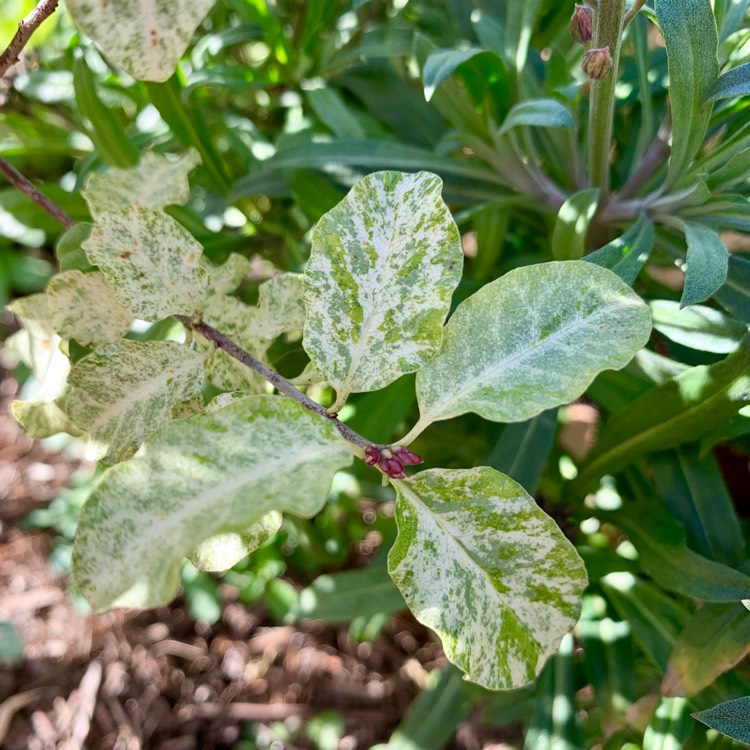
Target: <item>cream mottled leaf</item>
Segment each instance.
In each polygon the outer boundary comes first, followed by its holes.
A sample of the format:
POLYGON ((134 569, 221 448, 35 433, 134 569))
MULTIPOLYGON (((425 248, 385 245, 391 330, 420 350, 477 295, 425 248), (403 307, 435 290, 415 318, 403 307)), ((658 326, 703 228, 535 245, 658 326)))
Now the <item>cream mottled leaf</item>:
POLYGON ((378 172, 361 179, 342 202, 321 218, 313 233, 311 255, 305 271, 305 304, 307 314, 304 331, 304 349, 338 394, 335 408, 342 405, 349 393, 378 390, 404 374, 418 370, 440 350, 442 327, 450 305, 451 296, 460 279, 463 258, 458 230, 440 195, 442 182, 436 175, 425 173, 378 172))
POLYGON ((439 634, 448 659, 465 671, 468 679, 490 689, 508 689, 520 687, 534 679, 579 616, 581 595, 587 583, 583 562, 552 519, 544 513, 519 484, 491 468, 480 467, 468 470, 433 469, 419 473, 410 479, 393 481, 398 494, 396 510, 398 536, 388 556, 389 572, 416 618, 439 634))
POLYGON ((11 412, 13 416, 32 439, 43 439, 62 432, 77 436, 84 434, 71 420, 58 402, 38 403, 26 401, 14 401, 11 405, 11 412))
POLYGON ((202 355, 176 342, 166 341, 141 342, 120 340, 102 346, 78 362, 71 371, 66 406, 71 419, 95 440, 108 446, 105 462, 112 463, 122 460, 132 454, 144 438, 170 417, 175 406, 200 394, 204 379, 204 359, 202 355))
POLYGON ((266 395, 234 400, 226 406, 188 420, 165 424, 144 443, 136 457, 107 471, 84 508, 78 526, 73 555, 73 572, 79 590, 97 610, 118 605, 148 607, 168 602, 177 591, 182 560, 207 539, 231 532, 244 532, 273 510, 311 518, 324 505, 333 475, 352 461, 348 445, 330 422, 289 399, 266 395))
POLYGON ((187 174, 201 161, 196 151, 191 151, 176 160, 171 160, 164 156, 150 152, 144 154, 135 167, 126 169, 110 168, 104 172, 91 174, 82 193, 94 218, 99 219, 100 215, 110 212, 117 212, 128 206, 137 206, 158 210, 170 205, 183 205, 188 201, 190 191, 187 174))
POLYGON ((114 3, 107 0, 67 0, 66 5, 79 28, 98 43, 111 61, 138 80, 161 82, 166 81, 175 72, 178 61, 186 50, 197 28, 213 5, 216 0, 118 0, 114 3))
POLYGON ((163 211, 134 206, 123 206, 120 210, 102 212, 89 238, 83 245, 89 258, 104 274, 121 304, 131 311, 134 316, 147 321, 156 321, 174 314, 193 315, 200 307, 207 293, 208 274, 201 264, 202 247, 188 231, 163 211))
POLYGON ((276 511, 272 511, 261 518, 245 531, 222 534, 204 541, 189 556, 192 563, 201 570, 208 571, 225 571, 273 538, 280 528, 282 523, 282 514, 276 511))
POLYGON ((581 395, 600 371, 623 368, 647 341, 652 327, 649 308, 622 280, 609 270, 581 261, 550 262, 519 268, 487 285, 459 305, 445 329, 443 350, 417 374, 416 385, 421 414, 415 433, 435 421, 473 412, 493 421, 514 422, 526 420, 547 409, 570 402, 581 395))
POLYGON ((111 288, 107 283, 103 274, 96 272, 86 274, 76 270, 70 270, 59 274, 52 278, 47 288, 47 300, 50 322, 58 334, 65 339, 75 339, 84 346, 91 348, 118 338, 128 331, 133 316, 117 300, 111 288))
POLYGON ((221 266, 215 266, 204 259, 204 264, 209 274, 209 286, 212 293, 219 295, 228 293, 234 291, 240 285, 243 280, 250 272, 250 262, 246 257, 233 252, 221 266))
POLYGON ((265 339, 271 339, 275 338, 283 333, 302 330, 305 322, 305 308, 303 299, 304 285, 304 278, 303 274, 285 273, 274 277, 262 283, 259 287, 258 305, 252 320, 250 333, 254 337, 265 339))

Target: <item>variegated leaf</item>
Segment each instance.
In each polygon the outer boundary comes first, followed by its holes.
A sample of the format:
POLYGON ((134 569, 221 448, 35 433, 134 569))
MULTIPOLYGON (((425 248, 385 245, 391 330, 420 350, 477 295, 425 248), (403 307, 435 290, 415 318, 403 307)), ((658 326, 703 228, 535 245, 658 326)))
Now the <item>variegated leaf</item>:
POLYGON ((57 401, 46 403, 38 403, 26 401, 14 401, 11 405, 11 412, 13 416, 31 438, 36 439, 43 439, 62 432, 77 436, 84 434, 70 419, 57 401))
POLYGON ((66 403, 68 412, 73 422, 88 433, 94 440, 109 445, 104 462, 113 463, 122 460, 132 454, 144 438, 170 417, 174 406, 201 393, 204 380, 204 357, 181 344, 169 341, 142 342, 119 340, 102 346, 78 362, 71 371, 69 379, 70 390, 66 403))
POLYGON ((199 310, 207 292, 208 274, 201 264, 202 247, 188 231, 163 211, 143 207, 123 206, 119 211, 101 212, 89 238, 83 245, 91 262, 100 268, 121 304, 131 311, 134 316, 147 321, 156 321, 174 314, 191 316, 199 310))
POLYGON ((235 290, 250 272, 250 261, 245 257, 236 253, 232 253, 222 266, 215 266, 204 260, 205 267, 209 274, 209 287, 211 292, 217 295, 226 294, 235 290))
POLYGON ((96 272, 85 274, 77 270, 71 270, 59 274, 52 278, 47 287, 47 303, 51 325, 63 339, 75 339, 85 347, 93 348, 118 338, 127 332, 132 321, 132 314, 117 301, 103 274, 96 272))
POLYGON ((337 411, 351 392, 379 390, 405 373, 416 371, 440 350, 442 326, 449 309, 452 294, 460 279, 463 256, 457 227, 440 196, 442 182, 436 175, 425 173, 378 172, 361 179, 341 203, 321 218, 313 233, 311 254, 305 273, 305 296, 306 316, 303 345, 309 356, 338 394, 332 410, 337 411))
POLYGON ((419 473, 410 479, 392 481, 398 493, 396 512, 398 536, 388 558, 389 572, 416 618, 439 634, 448 659, 465 671, 468 679, 490 689, 515 689, 533 680, 579 617, 581 597, 587 581, 582 560, 554 522, 514 480, 490 468, 480 467, 468 470, 433 469, 419 473))
POLYGON ((73 555, 73 573, 79 589, 96 610, 119 605, 147 607, 168 603, 177 590, 182 559, 207 539, 234 531, 243 532, 273 510, 311 517, 324 506, 333 474, 351 462, 349 447, 329 421, 308 411, 296 401, 277 396, 251 396, 192 419, 166 424, 145 442, 136 457, 107 471, 84 508, 78 526, 73 555))
POLYGON ((104 172, 91 174, 82 193, 94 218, 98 220, 102 214, 121 211, 128 206, 136 206, 159 210, 171 205, 183 205, 188 201, 190 191, 187 174, 201 161, 196 151, 191 151, 178 159, 173 161, 162 155, 148 152, 143 155, 136 166, 128 169, 110 168, 104 172))
POLYGON ((192 563, 201 570, 218 572, 227 570, 272 539, 281 527, 283 517, 278 511, 272 511, 261 518, 248 529, 243 532, 232 532, 213 537, 201 543, 198 547, 189 557, 192 563))
POLYGON ((66 5, 79 28, 98 43, 111 61, 138 80, 161 82, 166 81, 175 72, 178 61, 186 50, 197 28, 213 5, 216 0, 118 0, 114 3, 107 0, 67 0, 66 5))
POLYGON ((582 394, 601 370, 623 368, 647 341, 652 327, 649 308, 622 280, 609 270, 581 261, 550 262, 516 269, 486 286, 459 305, 445 329, 443 350, 417 374, 416 384, 421 416, 406 442, 432 422, 474 412, 495 422, 514 422, 526 420, 550 408, 570 402, 582 394))
POLYGON ((251 324, 250 335, 262 339, 273 339, 286 332, 303 330, 305 319, 305 309, 303 300, 304 284, 304 278, 303 274, 285 273, 267 280, 260 285, 258 304, 251 324))

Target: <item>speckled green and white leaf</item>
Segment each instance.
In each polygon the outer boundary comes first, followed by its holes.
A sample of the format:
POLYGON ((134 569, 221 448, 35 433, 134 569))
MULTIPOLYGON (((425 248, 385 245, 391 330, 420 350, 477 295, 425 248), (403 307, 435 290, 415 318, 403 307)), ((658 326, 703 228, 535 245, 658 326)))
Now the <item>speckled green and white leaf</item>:
POLYGON ((284 273, 268 280, 260 285, 257 309, 253 317, 250 331, 250 335, 263 339, 271 339, 275 338, 283 333, 302 330, 305 322, 305 308, 303 299, 304 287, 304 278, 303 274, 284 273))
POLYGON ((211 537, 232 532, 243 532, 273 510, 310 518, 323 508, 334 472, 350 464, 352 456, 346 443, 332 424, 290 399, 267 395, 235 400, 223 408, 183 421, 165 424, 145 442, 136 457, 107 471, 82 511, 73 552, 73 573, 79 589, 96 610, 119 605, 147 607, 168 603, 177 590, 182 559, 211 537))
POLYGON ((94 440, 108 445, 105 463, 115 463, 131 455, 145 438, 163 422, 169 419, 175 405, 201 393, 204 380, 204 357, 181 344, 169 341, 142 342, 119 340, 105 345, 80 360, 72 369, 69 378, 70 389, 66 403, 68 412, 73 422, 88 433, 94 440))
POLYGON ((170 205, 183 205, 188 201, 190 191, 187 174, 201 161, 196 151, 190 151, 176 160, 171 160, 163 155, 148 152, 143 155, 136 166, 128 169, 110 168, 104 172, 91 174, 82 193, 94 218, 98 220, 102 214, 121 211, 126 206, 137 206, 158 210, 170 205))
POLYGON ((652 327, 649 308, 626 283, 609 270, 581 261, 562 261, 523 267, 512 271, 481 289, 459 305, 446 327, 443 348, 417 375, 416 385, 421 414, 417 431, 436 421, 471 412, 501 423, 527 420, 545 410, 569 402, 581 395, 600 371, 623 368, 647 341, 652 327))
POLYGON ((197 28, 216 0, 120 0, 113 2, 106 0, 67 0, 66 5, 79 28, 98 43, 111 61, 138 80, 160 82, 166 81, 175 72, 178 61, 186 50, 197 28))
POLYGON ((232 253, 222 266, 215 266, 205 259, 203 261, 205 267, 209 274, 209 288, 211 293, 221 295, 234 291, 241 283, 250 271, 250 261, 245 257, 236 253, 232 253))
POLYGON ((581 595, 587 583, 584 565, 571 543, 519 484, 491 468, 480 467, 467 470, 434 469, 419 473, 409 480, 392 481, 398 493, 396 511, 398 535, 388 559, 389 572, 418 621, 438 632, 448 659, 466 672, 468 679, 490 689, 519 688, 535 678, 562 638, 574 626, 579 615, 581 595))
POLYGON ((116 299, 103 274, 96 272, 85 274, 77 270, 70 270, 59 274, 52 278, 47 287, 47 300, 50 322, 58 334, 65 339, 75 339, 84 346, 92 348, 120 337, 127 332, 132 321, 132 315, 116 299))
POLYGON ((233 532, 213 537, 201 543, 198 547, 189 557, 192 563, 201 570, 215 572, 227 570, 273 538, 280 528, 283 520, 282 514, 275 511, 271 511, 260 519, 244 532, 239 533, 233 532))
POLYGON ((324 376, 319 371, 313 362, 309 362, 300 375, 290 379, 290 382, 297 387, 305 387, 324 382, 324 376))
POLYGON ((60 406, 57 401, 46 403, 38 403, 26 401, 14 401, 11 405, 11 412, 13 416, 32 439, 43 439, 59 433, 67 433, 74 436, 79 436, 84 434, 70 419, 66 413, 60 406))
POLYGON ((173 420, 182 419, 187 419, 197 415, 205 413, 206 407, 203 395, 199 394, 192 398, 178 403, 172 408, 171 417, 173 420))
POLYGON ((251 329, 255 308, 244 303, 240 299, 223 294, 210 294, 203 304, 202 319, 207 323, 233 339, 247 338, 251 329))
POLYGON ((336 408, 342 405, 349 393, 378 390, 404 374, 418 370, 441 348, 442 328, 449 309, 452 294, 460 279, 463 258, 458 229, 440 195, 442 182, 435 174, 421 173, 378 172, 361 179, 342 202, 322 217, 313 233, 311 255, 305 271, 305 304, 307 314, 304 331, 304 349, 337 392, 336 408))
POLYGON ((48 403, 54 401, 64 390, 70 368, 70 361, 62 349, 62 340, 54 330, 49 320, 47 294, 40 293, 18 299, 8 305, 8 309, 16 315, 21 323, 22 329, 7 339, 4 348, 9 353, 25 363, 30 368, 35 381, 31 389, 25 389, 29 398, 35 402, 48 403))
POLYGON ((83 245, 91 262, 104 273, 117 298, 135 317, 148 321, 157 321, 174 314, 193 315, 200 307, 207 293, 208 274, 200 263, 203 248, 188 231, 164 212, 143 207, 123 206, 121 210, 102 213, 89 238, 83 245))

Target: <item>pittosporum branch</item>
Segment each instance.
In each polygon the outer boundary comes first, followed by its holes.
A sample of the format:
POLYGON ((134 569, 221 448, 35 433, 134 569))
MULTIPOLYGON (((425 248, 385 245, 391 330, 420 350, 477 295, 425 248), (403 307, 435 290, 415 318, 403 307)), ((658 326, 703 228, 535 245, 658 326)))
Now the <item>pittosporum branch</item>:
POLYGON ((17 31, 7 48, 0 56, 0 78, 4 75, 9 68, 19 60, 20 54, 40 24, 53 13, 59 4, 59 0, 41 0, 35 9, 19 22, 17 31))
POLYGON ((173 316, 188 329, 199 333, 218 347, 269 382, 277 391, 295 400, 311 411, 329 420, 346 440, 361 449, 356 454, 371 466, 376 465, 386 475, 393 478, 404 478, 403 466, 420 464, 423 459, 403 446, 395 446, 373 443, 339 420, 322 406, 300 391, 285 378, 267 365, 256 358, 215 328, 203 322, 197 322, 186 316, 177 315, 173 316))

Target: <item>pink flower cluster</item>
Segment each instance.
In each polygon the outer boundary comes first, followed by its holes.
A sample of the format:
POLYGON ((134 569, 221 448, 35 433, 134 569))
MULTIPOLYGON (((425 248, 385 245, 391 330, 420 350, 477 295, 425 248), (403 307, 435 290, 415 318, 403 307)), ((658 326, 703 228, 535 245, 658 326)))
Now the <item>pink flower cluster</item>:
POLYGON ((377 465, 386 475, 392 478, 400 479, 406 477, 403 470, 404 466, 420 464, 424 461, 420 456, 410 451, 406 448, 402 446, 382 446, 369 445, 365 451, 365 462, 371 466, 377 465))

